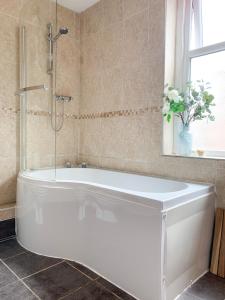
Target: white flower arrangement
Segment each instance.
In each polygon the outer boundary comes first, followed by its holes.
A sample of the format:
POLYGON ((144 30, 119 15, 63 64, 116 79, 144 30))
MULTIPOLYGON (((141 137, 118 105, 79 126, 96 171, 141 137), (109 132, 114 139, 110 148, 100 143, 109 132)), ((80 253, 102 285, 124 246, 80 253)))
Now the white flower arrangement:
POLYGON ((163 115, 166 117, 167 121, 170 122, 173 115, 181 119, 183 126, 189 127, 190 123, 196 120, 201 120, 207 118, 211 121, 215 120, 210 107, 215 106, 214 101, 214 96, 208 92, 209 88, 210 88, 209 83, 205 83, 201 80, 194 83, 190 82, 186 84, 186 88, 185 92, 180 92, 175 88, 167 85, 164 95, 163 115))

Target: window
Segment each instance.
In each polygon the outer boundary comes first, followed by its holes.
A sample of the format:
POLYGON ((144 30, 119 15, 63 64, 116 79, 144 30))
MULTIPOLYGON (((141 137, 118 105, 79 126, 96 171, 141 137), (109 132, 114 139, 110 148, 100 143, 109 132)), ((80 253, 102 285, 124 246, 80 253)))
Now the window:
MULTIPOLYGON (((178 61, 184 72, 175 75, 175 78, 183 77, 180 86, 188 81, 204 80, 211 83, 211 92, 215 97, 215 102, 216 106, 212 109, 216 120, 212 122, 204 120, 192 122, 191 129, 193 140, 193 156, 200 151, 204 152, 204 156, 211 157, 225 157, 225 19, 224 15, 225 9, 225 1, 221 0, 194 0, 192 1, 184 1, 182 6, 186 8, 184 27, 182 31, 182 38, 184 46, 182 60, 178 61), (186 3, 189 2, 189 7, 186 3)), ((182 42, 178 35, 176 43, 182 42)), ((178 28, 182 25, 177 23, 178 28)), ((176 133, 176 127, 174 132, 176 133)))
POLYGON ((193 14, 192 15, 192 40, 191 49, 217 44, 225 41, 225 20, 224 16, 225 6, 225 0, 193 0, 192 3, 193 14))

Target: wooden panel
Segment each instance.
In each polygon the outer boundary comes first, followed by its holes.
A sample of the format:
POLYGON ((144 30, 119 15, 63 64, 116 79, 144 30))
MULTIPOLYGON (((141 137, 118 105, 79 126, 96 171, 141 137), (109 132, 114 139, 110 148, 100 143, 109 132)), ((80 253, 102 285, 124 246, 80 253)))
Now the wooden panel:
POLYGON ((221 243, 220 250, 219 261, 218 272, 218 276, 225 278, 225 211, 223 211, 223 225, 221 237, 221 243))
MULTIPOLYGON (((224 216, 224 210, 220 208, 218 208, 216 212, 216 217, 214 235, 213 247, 211 265, 210 270, 212 274, 218 275, 218 271, 220 255, 221 241, 222 234, 222 230, 225 225, 225 222, 223 222, 224 216)), ((221 273, 222 271, 222 266, 221 268, 221 273)), ((224 232, 225 234, 225 230, 223 230, 224 232)))

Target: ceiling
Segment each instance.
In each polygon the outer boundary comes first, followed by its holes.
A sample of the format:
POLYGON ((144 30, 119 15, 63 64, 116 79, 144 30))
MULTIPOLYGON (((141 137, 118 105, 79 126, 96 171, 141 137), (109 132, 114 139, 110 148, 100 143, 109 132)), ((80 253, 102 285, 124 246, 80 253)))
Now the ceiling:
POLYGON ((72 10, 79 13, 85 10, 89 7, 93 5, 99 1, 100 0, 58 0, 58 4, 59 4, 72 10))

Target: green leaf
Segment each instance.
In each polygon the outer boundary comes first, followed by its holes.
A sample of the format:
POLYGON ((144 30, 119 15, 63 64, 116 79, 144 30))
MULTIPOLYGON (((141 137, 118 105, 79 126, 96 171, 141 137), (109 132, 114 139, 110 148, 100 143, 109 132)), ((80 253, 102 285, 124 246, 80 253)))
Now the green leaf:
POLYGON ((199 96, 199 92, 198 92, 194 90, 192 90, 192 94, 193 98, 197 98, 199 96))
POLYGON ((169 123, 171 120, 171 114, 168 114, 167 117, 167 122, 169 123))
POLYGON ((215 121, 215 116, 210 115, 208 118, 210 121, 215 121))
POLYGON ((183 101, 178 103, 177 103, 173 101, 170 106, 172 112, 177 113, 184 112, 185 110, 185 105, 183 101))

